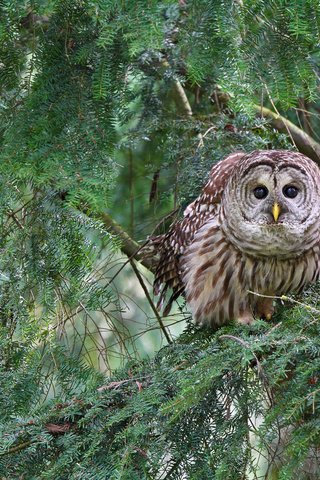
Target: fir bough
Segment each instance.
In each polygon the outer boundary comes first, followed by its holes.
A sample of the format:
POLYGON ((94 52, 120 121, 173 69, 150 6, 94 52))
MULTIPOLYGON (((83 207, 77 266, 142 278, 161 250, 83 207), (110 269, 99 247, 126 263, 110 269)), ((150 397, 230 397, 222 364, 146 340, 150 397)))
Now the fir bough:
POLYGON ((21 395, 17 388, 12 391, 6 424, 1 436, 1 473, 4 478, 16 478, 28 471, 27 478, 60 479, 127 478, 146 479, 165 478, 169 479, 194 478, 223 479, 258 478, 263 469, 277 470, 281 478, 299 479, 315 478, 319 466, 315 457, 308 463, 308 457, 319 448, 319 412, 318 377, 320 365, 319 312, 298 305, 292 309, 283 308, 275 323, 258 322, 254 327, 226 327, 213 333, 190 326, 175 344, 163 348, 153 360, 129 364, 110 378, 105 378, 91 369, 80 364, 62 349, 53 345, 47 347, 42 355, 55 362, 55 398, 43 403, 41 399, 41 384, 36 366, 40 364, 40 356, 30 354, 33 350, 25 345, 15 348, 20 354, 13 373, 17 387, 27 362, 32 396, 25 390, 23 407, 13 403, 16 397, 21 395))

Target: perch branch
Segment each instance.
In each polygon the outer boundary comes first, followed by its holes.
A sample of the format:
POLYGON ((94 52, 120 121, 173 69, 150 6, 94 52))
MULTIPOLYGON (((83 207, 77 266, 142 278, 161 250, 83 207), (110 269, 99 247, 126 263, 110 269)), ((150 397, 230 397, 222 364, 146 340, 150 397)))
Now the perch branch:
POLYGON ((260 297, 267 298, 284 301, 288 301, 295 304, 299 305, 308 310, 318 314, 320 313, 320 310, 316 308, 304 303, 294 299, 285 295, 277 296, 266 295, 262 294, 249 290, 247 290, 247 292, 256 296, 260 297))

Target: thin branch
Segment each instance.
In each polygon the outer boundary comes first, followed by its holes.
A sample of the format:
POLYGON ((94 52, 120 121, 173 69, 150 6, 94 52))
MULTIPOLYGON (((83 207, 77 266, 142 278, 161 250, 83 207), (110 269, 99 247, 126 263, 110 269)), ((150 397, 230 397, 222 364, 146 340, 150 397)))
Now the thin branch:
MULTIPOLYGON (((128 256, 128 260, 124 263, 109 281, 109 284, 113 282, 113 281, 128 263, 133 259, 137 260, 140 263, 152 273, 155 273, 156 267, 156 262, 153 261, 153 257, 146 257, 145 254, 141 255, 140 256, 140 252, 146 247, 150 240, 146 240, 143 244, 140 245, 134 240, 124 231, 120 225, 115 222, 109 214, 105 213, 100 213, 98 219, 103 222, 105 226, 111 233, 120 238, 121 242, 121 250, 124 254, 128 256)), ((161 219, 161 221, 155 226, 151 235, 156 231, 157 231, 160 225, 169 218, 175 215, 179 209, 177 208, 171 212, 161 219)))
POLYGON ((258 293, 253 291, 247 290, 247 292, 256 296, 260 297, 267 298, 284 301, 288 301, 303 307, 304 308, 318 314, 320 314, 320 310, 316 308, 304 303, 294 299, 285 295, 277 296, 266 295, 258 293))
POLYGON ((157 319, 161 329, 163 332, 165 337, 169 344, 173 342, 169 335, 165 327, 157 309, 152 300, 148 290, 138 269, 135 264, 133 260, 130 260, 130 263, 140 284, 153 311, 157 319))
POLYGON ((30 441, 26 441, 24 442, 12 447, 5 451, 0 453, 0 456, 11 455, 9 454, 15 453, 19 451, 23 450, 27 448, 31 445, 32 442, 30 441))

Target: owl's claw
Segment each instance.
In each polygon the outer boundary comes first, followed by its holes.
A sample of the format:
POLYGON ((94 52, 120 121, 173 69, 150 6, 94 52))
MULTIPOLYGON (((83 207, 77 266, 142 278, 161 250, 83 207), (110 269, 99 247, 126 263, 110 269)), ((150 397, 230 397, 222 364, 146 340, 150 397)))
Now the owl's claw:
POLYGON ((254 318, 251 312, 245 312, 242 314, 237 319, 237 323, 239 323, 243 325, 252 325, 250 324, 254 323, 254 318))

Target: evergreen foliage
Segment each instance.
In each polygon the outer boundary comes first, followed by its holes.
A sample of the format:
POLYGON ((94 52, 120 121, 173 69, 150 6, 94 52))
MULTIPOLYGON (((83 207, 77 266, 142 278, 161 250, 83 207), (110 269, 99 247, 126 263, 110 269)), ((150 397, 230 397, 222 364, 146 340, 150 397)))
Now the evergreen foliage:
MULTIPOLYGON (((105 221, 107 211, 138 241, 154 231, 164 231, 176 213, 196 196, 212 164, 232 151, 292 147, 290 135, 278 133, 265 119, 254 116, 258 104, 282 112, 311 135, 318 126, 318 93, 320 5, 317 0, 278 1, 140 0, 27 0, 22 2, 0 1, 0 464, 0 479, 189 479, 257 478, 263 463, 254 456, 255 448, 264 457, 269 476, 282 479, 318 478, 302 472, 304 459, 319 446, 319 323, 318 300, 318 285, 291 309, 286 304, 272 326, 261 321, 250 329, 232 325, 213 333, 190 326, 175 342, 159 350, 154 359, 140 359, 163 345, 153 301, 134 282, 135 275, 147 290, 142 272, 125 267, 118 253, 121 242, 105 221), (266 452, 286 426, 292 431, 279 465, 266 452), (152 347, 140 339, 147 330, 152 347), (111 373, 115 365, 122 368, 111 373)), ((176 333, 170 325, 189 318, 185 308, 180 306, 180 317, 164 319, 168 340, 176 333)))
MULTIPOLYGON (((258 478, 266 467, 260 459, 273 457, 269 447, 273 440, 280 478, 317 478, 317 472, 309 476, 303 473, 303 463, 313 449, 319 446, 319 419, 315 413, 319 407, 319 399, 317 382, 320 365, 319 312, 299 305, 292 309, 284 308, 272 326, 260 321, 253 328, 228 326, 213 333, 190 326, 175 344, 163 348, 153 360, 129 363, 110 378, 105 378, 90 368, 81 365, 61 348, 53 344, 37 356, 32 345, 17 345, 11 354, 12 364, 6 375, 13 377, 16 387, 12 392, 2 392, 2 403, 6 402, 6 422, 1 433, 2 454, 0 462, 3 478, 18 478, 28 471, 28 478, 58 479, 114 479, 195 478, 220 479, 258 478), (45 358, 47 362, 50 356, 55 360, 55 397, 44 405, 40 400, 42 386, 38 384, 39 368, 45 358), (290 440, 286 446, 279 438, 279 432, 292 427, 290 440), (28 370, 29 389, 22 392, 19 388, 28 370)), ((312 293, 312 301, 318 301, 318 296, 312 293)))

